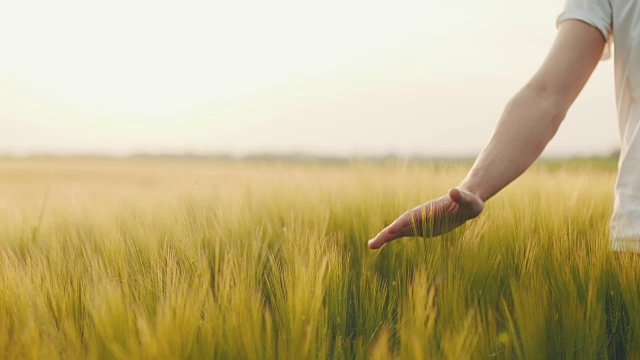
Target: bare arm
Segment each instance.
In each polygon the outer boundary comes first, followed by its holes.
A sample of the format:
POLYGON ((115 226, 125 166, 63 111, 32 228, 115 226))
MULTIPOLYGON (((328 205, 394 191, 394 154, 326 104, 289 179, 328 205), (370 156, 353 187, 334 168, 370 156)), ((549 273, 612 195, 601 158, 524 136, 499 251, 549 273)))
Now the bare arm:
POLYGON ((507 105, 491 139, 485 149, 481 152, 469 173, 460 185, 461 189, 476 194, 484 201, 491 197, 524 172, 540 154, 556 132, 569 108, 584 86, 597 64, 603 51, 605 41, 600 31, 585 23, 574 19, 561 24, 557 37, 549 54, 542 66, 525 87, 516 94, 507 105))
POLYGON ((605 40, 599 30, 581 21, 569 20, 561 24, 555 41, 546 59, 536 74, 508 103, 488 144, 480 154, 465 179, 445 196, 435 199, 406 212, 369 242, 369 248, 376 249, 395 239, 416 234, 429 237, 436 236, 449 231, 480 214, 486 201, 523 173, 541 153, 558 129, 567 111, 582 89, 595 68, 603 52, 605 40))

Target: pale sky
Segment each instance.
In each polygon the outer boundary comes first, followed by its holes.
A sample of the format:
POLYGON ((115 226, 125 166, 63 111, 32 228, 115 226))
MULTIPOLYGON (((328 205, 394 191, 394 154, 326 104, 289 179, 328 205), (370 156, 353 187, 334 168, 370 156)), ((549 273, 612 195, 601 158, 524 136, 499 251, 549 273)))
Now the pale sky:
MULTIPOLYGON (((468 155, 477 153, 488 140, 507 100, 528 80, 544 58, 556 33, 555 20, 563 6, 564 0, 513 1, 509 0, 478 0, 395 2, 214 1, 200 2, 176 1, 20 1, 0 1, 0 154, 21 155, 44 152, 63 154, 94 153, 121 155, 133 152, 220 152, 238 154, 257 152, 281 153, 296 152, 329 155, 468 155)), ((613 61, 601 62, 545 153, 549 155, 606 154, 618 147, 619 139, 614 100, 613 61)))

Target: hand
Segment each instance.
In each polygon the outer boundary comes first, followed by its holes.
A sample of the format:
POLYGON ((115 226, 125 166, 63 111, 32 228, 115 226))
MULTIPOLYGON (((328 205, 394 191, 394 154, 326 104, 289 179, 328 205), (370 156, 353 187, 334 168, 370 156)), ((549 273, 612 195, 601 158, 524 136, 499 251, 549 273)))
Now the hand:
POLYGON ((399 217, 390 225, 384 229, 375 237, 368 242, 369 248, 374 249, 378 249, 387 243, 399 238, 410 236, 435 237, 451 231, 460 226, 468 220, 476 217, 482 212, 484 204, 481 198, 473 193, 455 188, 452 188, 447 195, 430 201, 413 209, 408 211, 399 217))

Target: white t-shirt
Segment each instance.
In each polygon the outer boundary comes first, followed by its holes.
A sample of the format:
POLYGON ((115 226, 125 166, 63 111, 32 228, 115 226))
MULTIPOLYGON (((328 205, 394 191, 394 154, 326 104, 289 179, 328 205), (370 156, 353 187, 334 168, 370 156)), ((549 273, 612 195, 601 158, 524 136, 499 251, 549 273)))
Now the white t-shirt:
POLYGON ((619 126, 621 137, 621 150, 619 162, 619 171, 615 187, 615 196, 614 209, 610 224, 612 239, 612 249, 618 251, 633 251, 640 252, 640 0, 568 0, 564 10, 558 18, 558 23, 571 19, 581 20, 600 30, 608 43, 603 58, 607 58, 611 43, 615 41, 614 51, 615 85, 619 126))

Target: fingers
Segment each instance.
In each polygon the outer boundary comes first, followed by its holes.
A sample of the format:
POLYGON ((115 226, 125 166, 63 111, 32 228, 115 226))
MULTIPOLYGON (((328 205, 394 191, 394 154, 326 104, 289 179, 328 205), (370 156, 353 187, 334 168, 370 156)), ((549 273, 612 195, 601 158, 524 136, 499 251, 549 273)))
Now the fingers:
MULTIPOLYGON (((416 218, 414 213, 420 209, 416 208, 406 212, 395 220, 392 224, 388 226, 372 239, 368 243, 370 249, 378 249, 388 242, 407 236, 413 235, 412 216, 415 221, 416 218)), ((418 218, 420 218, 418 214, 418 218)))
POLYGON ((413 228, 411 222, 412 221, 411 216, 417 216, 413 213, 419 208, 414 209, 406 212, 395 220, 392 224, 388 226, 372 239, 368 242, 370 249, 378 249, 388 242, 407 236, 413 235, 413 228))
POLYGON ((372 239, 368 241, 368 245, 370 249, 378 249, 387 243, 392 241, 403 237, 412 235, 412 231, 411 228, 407 229, 406 228, 396 232, 392 233, 390 231, 391 226, 388 226, 379 233, 372 239))
POLYGON ((400 232, 405 228, 410 225, 411 221, 411 210, 406 212, 395 220, 388 228, 389 235, 390 234, 396 234, 400 232))
POLYGON ((368 243, 370 249, 378 249, 390 241, 407 236, 415 236, 434 237, 450 231, 461 225, 466 221, 479 215, 483 208, 484 204, 481 198, 474 194, 457 188, 453 188, 449 190, 449 194, 430 201, 413 209, 408 211, 396 219, 392 224, 385 228, 372 239, 368 243))
POLYGON ((391 237, 393 236, 388 233, 389 227, 386 227, 372 239, 368 241, 368 245, 370 249, 378 249, 382 247, 385 243, 392 240, 391 237))

